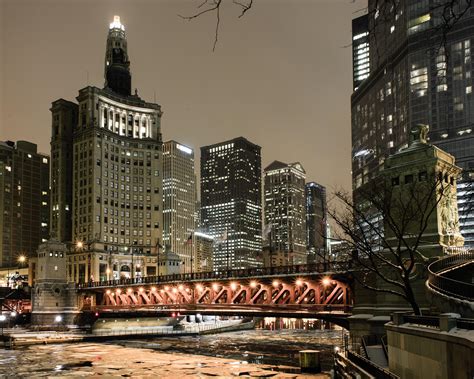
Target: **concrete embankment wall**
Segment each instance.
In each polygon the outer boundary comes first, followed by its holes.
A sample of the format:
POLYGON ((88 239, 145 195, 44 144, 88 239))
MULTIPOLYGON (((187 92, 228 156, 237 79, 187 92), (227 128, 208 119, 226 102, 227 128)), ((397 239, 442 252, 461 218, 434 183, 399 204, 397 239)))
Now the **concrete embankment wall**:
POLYGON ((448 333, 427 327, 412 326, 405 324, 397 326, 389 322, 386 326, 387 333, 390 371, 403 378, 410 379, 423 379, 427 378, 434 379, 472 379, 474 375, 474 340, 473 331, 453 328, 448 333))

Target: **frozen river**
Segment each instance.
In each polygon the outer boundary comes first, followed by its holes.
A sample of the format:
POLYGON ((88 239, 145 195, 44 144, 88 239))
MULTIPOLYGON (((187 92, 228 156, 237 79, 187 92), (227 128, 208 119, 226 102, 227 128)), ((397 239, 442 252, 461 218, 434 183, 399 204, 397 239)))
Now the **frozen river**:
POLYGON ((56 377, 60 376, 73 377, 99 376, 106 377, 192 378, 201 377, 230 377, 241 376, 287 378, 304 377, 298 374, 298 350, 317 349, 322 351, 322 360, 323 370, 330 370, 334 345, 341 345, 341 331, 321 330, 280 330, 274 331, 259 329, 255 330, 189 337, 118 341, 114 343, 88 343, 45 345, 33 346, 16 350, 0 350, 0 377, 17 378, 56 377))

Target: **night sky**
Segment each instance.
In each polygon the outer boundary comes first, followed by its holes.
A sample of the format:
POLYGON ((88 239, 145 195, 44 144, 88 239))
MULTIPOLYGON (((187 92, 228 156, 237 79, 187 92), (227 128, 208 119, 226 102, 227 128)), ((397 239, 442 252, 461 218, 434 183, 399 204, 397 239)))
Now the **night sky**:
POLYGON ((79 89, 89 84, 103 88, 105 46, 108 28, 114 14, 119 15, 126 31, 132 75, 132 85, 145 100, 161 104, 163 112, 162 127, 163 140, 175 139, 196 149, 196 170, 199 166, 199 147, 239 136, 243 136, 262 147, 263 168, 275 159, 287 162, 300 161, 306 170, 308 181, 315 180, 332 190, 339 187, 350 188, 350 95, 352 91, 351 19, 363 13, 353 13, 366 5, 365 0, 255 0, 252 9, 239 19, 240 9, 227 0, 221 12, 221 23, 216 51, 212 52, 215 24, 215 14, 207 15, 191 21, 182 20, 177 14, 192 15, 201 1, 155 0, 0 0, 0 140, 27 140, 37 143, 40 151, 49 153, 51 118, 49 110, 52 101, 61 98, 74 101, 79 89))

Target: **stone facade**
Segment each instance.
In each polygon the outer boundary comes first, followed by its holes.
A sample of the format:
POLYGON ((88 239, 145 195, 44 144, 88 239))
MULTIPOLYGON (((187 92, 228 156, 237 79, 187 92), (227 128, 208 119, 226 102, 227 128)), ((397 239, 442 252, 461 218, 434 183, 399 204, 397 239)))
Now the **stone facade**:
POLYGON ((36 280, 35 286, 32 295, 32 324, 38 327, 53 328, 67 327, 76 324, 79 313, 77 297, 74 284, 67 281, 67 249, 66 245, 58 241, 51 240, 39 245, 38 254, 36 280))

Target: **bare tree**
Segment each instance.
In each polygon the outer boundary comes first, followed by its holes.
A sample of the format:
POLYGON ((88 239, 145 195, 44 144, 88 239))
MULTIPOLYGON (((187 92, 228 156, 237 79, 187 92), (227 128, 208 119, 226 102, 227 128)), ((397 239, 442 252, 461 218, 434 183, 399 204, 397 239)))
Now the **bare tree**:
POLYGON ((433 229, 438 227, 438 218, 442 218, 443 234, 459 237, 456 198, 453 198, 455 183, 458 172, 453 170, 431 172, 421 171, 417 175, 405 176, 406 183, 398 182, 398 178, 387 178, 382 175, 358 190, 356 203, 346 191, 336 191, 335 198, 339 203, 339 211, 329 210, 329 213, 341 231, 337 237, 348 245, 352 252, 352 258, 355 265, 355 278, 365 289, 392 294, 405 300, 417 315, 421 313, 419 302, 415 295, 412 281, 417 271, 417 266, 423 267, 429 258, 423 254, 423 245, 437 242, 432 240, 427 240, 427 235, 433 236, 433 229))
MULTIPOLYGON (((214 52, 218 41, 218 37, 220 22, 220 18, 222 6, 224 0, 203 0, 197 7, 198 11, 192 15, 188 16, 179 15, 179 17, 189 21, 197 18, 205 14, 214 13, 216 17, 215 35, 214 36, 213 50, 214 52)), ((239 18, 243 17, 248 10, 250 10, 253 4, 253 0, 245 0, 241 2, 236 0, 232 0, 232 4, 240 8, 240 12, 239 18)))
MULTIPOLYGON (((447 35, 451 30, 471 9, 473 0, 433 0, 429 8, 429 13, 433 15, 434 20, 431 33, 429 38, 440 38, 441 41, 440 46, 446 46, 447 35)), ((369 33, 376 42, 379 30, 389 28, 393 25, 393 21, 398 19, 401 15, 400 0, 369 0, 367 5, 353 13, 367 13, 371 21, 369 33)), ((238 18, 242 17, 251 9, 254 4, 254 0, 200 0, 196 12, 190 15, 178 15, 184 19, 190 21, 206 14, 214 14, 216 18, 215 32, 214 36, 213 51, 215 50, 218 40, 221 11, 224 5, 228 3, 238 8, 240 12, 238 18)), ((375 53, 379 55, 379 44, 375 42, 375 53)), ((351 0, 353 4, 357 0, 351 0)), ((350 44, 344 47, 351 46, 350 44)))

